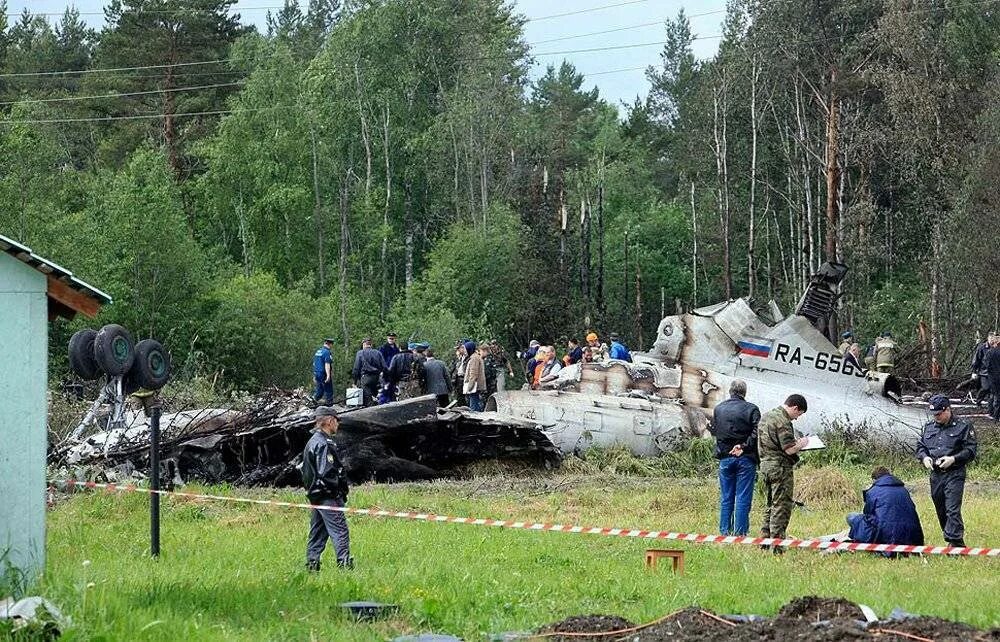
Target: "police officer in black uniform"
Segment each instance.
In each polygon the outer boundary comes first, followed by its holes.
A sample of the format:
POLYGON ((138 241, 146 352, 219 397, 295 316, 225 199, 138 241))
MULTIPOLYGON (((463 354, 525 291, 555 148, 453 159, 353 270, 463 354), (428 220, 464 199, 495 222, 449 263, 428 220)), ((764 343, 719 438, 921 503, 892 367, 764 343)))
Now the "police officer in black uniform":
POLYGON ((966 465, 975 458, 977 447, 975 432, 971 422, 953 415, 948 397, 938 394, 929 398, 929 409, 935 418, 925 425, 916 450, 916 456, 930 472, 930 483, 931 495, 944 536, 949 545, 964 547, 964 527, 961 510, 966 474, 966 465))
MULTIPOLYGON (((310 505, 340 508, 345 506, 349 490, 348 480, 333 439, 338 427, 337 411, 330 407, 320 407, 315 412, 317 429, 303 450, 302 474, 305 489, 310 505)), ((354 560, 350 555, 348 525, 344 512, 313 508, 311 512, 310 527, 306 552, 308 571, 319 571, 321 556, 329 540, 333 541, 338 567, 353 568, 354 560)))

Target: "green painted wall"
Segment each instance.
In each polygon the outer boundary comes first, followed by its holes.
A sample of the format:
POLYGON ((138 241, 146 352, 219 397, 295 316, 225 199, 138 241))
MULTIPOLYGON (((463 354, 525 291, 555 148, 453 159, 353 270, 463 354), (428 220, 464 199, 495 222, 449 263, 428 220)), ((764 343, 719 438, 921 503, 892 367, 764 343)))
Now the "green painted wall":
POLYGON ((9 255, 0 253, 0 553, 6 551, 10 561, 31 578, 44 567, 47 416, 47 284, 45 276, 9 255))

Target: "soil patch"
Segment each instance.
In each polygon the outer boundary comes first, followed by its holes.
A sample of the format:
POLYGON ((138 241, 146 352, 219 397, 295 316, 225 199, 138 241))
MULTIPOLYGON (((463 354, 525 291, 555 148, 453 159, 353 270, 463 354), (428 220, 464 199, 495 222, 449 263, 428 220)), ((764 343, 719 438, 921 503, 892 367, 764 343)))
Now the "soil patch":
POLYGON ((622 640, 630 642, 699 642, 720 641, 743 642, 771 641, 834 642, 859 640, 885 642, 913 642, 914 636, 935 642, 1000 642, 1000 629, 981 631, 968 625, 932 617, 919 617, 897 621, 876 622, 866 628, 862 611, 855 603, 839 598, 808 596, 794 599, 784 606, 774 618, 754 621, 715 614, 697 607, 686 608, 629 634, 609 633, 632 628, 633 624, 621 618, 605 615, 575 616, 541 628, 533 639, 560 642, 607 642, 622 640))
MULTIPOLYGON (((895 631, 932 639, 936 642, 964 642, 970 640, 983 640, 1000 639, 995 636, 998 632, 983 633, 971 626, 934 617, 920 617, 904 620, 879 623, 872 626, 877 629, 895 631)), ((912 638, 886 633, 879 638, 888 642, 912 642, 912 638)))
POLYGON ((709 611, 704 611, 696 607, 690 607, 672 615, 658 624, 642 630, 633 638, 644 642, 654 642, 682 640, 686 642, 708 642, 718 640, 730 640, 740 625, 721 621, 709 611))
POLYGON ((613 639, 619 636, 589 636, 582 638, 571 636, 550 635, 554 633, 602 633, 618 631, 632 628, 634 624, 626 619, 615 616, 605 615, 587 615, 583 616, 572 616, 561 621, 541 628, 536 633, 545 635, 544 639, 559 642, 566 642, 580 640, 586 640, 602 642, 613 639))
POLYGON ((794 599, 780 609, 775 620, 807 620, 813 622, 826 621, 836 619, 865 620, 864 612, 853 602, 840 598, 828 598, 813 596, 808 596, 794 599))

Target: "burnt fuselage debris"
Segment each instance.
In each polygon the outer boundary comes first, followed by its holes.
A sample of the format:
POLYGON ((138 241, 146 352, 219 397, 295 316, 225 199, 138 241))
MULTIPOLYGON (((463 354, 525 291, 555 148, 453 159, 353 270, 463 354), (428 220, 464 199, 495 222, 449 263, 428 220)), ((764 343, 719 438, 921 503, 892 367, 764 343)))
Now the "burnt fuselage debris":
POLYGON ((838 286, 847 268, 841 264, 825 264, 809 283, 794 313, 783 318, 773 301, 766 316, 756 313, 751 300, 741 298, 700 308, 689 313, 667 316, 660 323, 651 350, 633 353, 634 363, 614 360, 601 363, 580 363, 561 369, 557 379, 534 390, 498 391, 486 406, 505 417, 528 419, 540 423, 556 445, 566 452, 582 452, 592 446, 625 445, 637 456, 652 456, 678 449, 693 438, 707 435, 708 422, 716 405, 727 398, 734 378, 748 383, 747 399, 764 410, 779 406, 791 392, 806 396, 810 409, 795 426, 805 434, 815 434, 832 428, 855 427, 863 430, 874 441, 894 447, 911 448, 928 416, 924 409, 902 404, 902 382, 892 374, 880 373, 853 366, 824 334, 836 304, 838 286))
MULTIPOLYGON (((340 409, 340 429, 335 439, 352 483, 424 480, 452 475, 457 468, 482 460, 513 460, 545 467, 557 466, 562 455, 533 421, 501 419, 494 413, 472 413, 462 410, 438 409, 433 395, 370 408, 340 409)), ((242 409, 210 408, 163 414, 161 455, 163 483, 173 485, 194 481, 206 483, 230 483, 241 486, 296 486, 302 484, 298 467, 304 447, 314 427, 313 412, 302 395, 277 391, 259 396, 242 409)), ((144 476, 148 471, 149 422, 140 414, 127 413, 124 427, 96 433, 79 442, 66 442, 50 449, 50 465, 100 471, 118 480, 144 476)))

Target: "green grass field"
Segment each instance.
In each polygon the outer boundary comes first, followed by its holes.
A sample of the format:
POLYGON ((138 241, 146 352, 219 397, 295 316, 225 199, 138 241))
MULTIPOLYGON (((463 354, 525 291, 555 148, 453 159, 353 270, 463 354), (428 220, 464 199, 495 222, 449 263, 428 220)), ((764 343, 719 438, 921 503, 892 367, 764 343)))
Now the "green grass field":
MULTIPOLYGON (((142 495, 80 494, 58 504, 49 514, 48 568, 36 591, 55 601, 74 620, 66 640, 384 640, 403 633, 438 632, 480 641, 486 633, 532 629, 572 614, 607 613, 645 622, 683 606, 697 604, 717 612, 772 614, 792 597, 810 594, 839 596, 870 605, 882 616, 898 605, 910 611, 964 621, 980 627, 1000 627, 1000 559, 911 559, 891 561, 860 554, 821 556, 811 551, 791 551, 780 559, 752 547, 679 544, 687 550, 687 574, 677 578, 664 568, 651 572, 642 567, 646 542, 627 539, 351 517, 352 548, 358 568, 343 572, 329 564, 316 576, 302 570, 308 514, 300 510, 165 499, 161 559, 148 557, 148 499, 142 495), (375 624, 356 624, 340 613, 339 602, 366 599, 399 604, 398 616, 375 624)), ((359 486, 352 494, 350 504, 446 514, 715 533, 717 488, 713 479, 690 480, 558 475, 519 479, 503 476, 423 484, 359 486)), ((795 512, 789 532, 796 537, 840 531, 849 502, 841 494, 816 492, 831 480, 862 488, 863 476, 853 472, 850 481, 835 468, 800 471, 799 482, 818 498, 795 512)), ((967 489, 965 513, 970 544, 1000 545, 1000 486, 988 480, 967 489)), ((923 478, 913 479, 928 543, 942 543, 923 478)), ((302 501, 298 493, 258 490, 252 495, 302 501)), ((220 493, 249 494, 240 489, 211 489, 220 493)))

